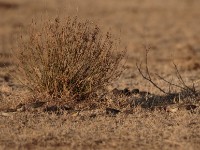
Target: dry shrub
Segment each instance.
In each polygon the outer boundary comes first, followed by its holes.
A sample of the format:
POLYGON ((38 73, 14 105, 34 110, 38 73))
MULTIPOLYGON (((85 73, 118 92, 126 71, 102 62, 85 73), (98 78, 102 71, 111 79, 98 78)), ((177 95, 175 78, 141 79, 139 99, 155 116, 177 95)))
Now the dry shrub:
POLYGON ((32 22, 26 36, 21 36, 18 43, 18 53, 17 57, 18 61, 18 67, 22 77, 21 81, 35 93, 46 93, 52 97, 57 98, 68 97, 68 100, 82 100, 90 98, 98 91, 105 88, 106 85, 118 77, 121 73, 122 59, 124 55, 124 51, 118 51, 119 41, 114 39, 108 31, 104 36, 98 26, 88 21, 82 22, 78 21, 77 17, 69 17, 65 19, 57 18, 53 20, 44 21, 38 25, 36 22, 32 22))

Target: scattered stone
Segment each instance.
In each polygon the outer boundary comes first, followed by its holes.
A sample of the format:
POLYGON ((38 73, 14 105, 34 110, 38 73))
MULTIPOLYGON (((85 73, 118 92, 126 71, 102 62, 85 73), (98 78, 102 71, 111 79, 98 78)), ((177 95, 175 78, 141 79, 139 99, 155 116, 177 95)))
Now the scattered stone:
POLYGON ((120 95, 130 96, 132 94, 128 88, 126 88, 122 90, 120 90, 116 88, 115 87, 112 91, 112 93, 116 96, 122 96, 120 95))
POLYGON ((88 117, 92 118, 96 118, 97 115, 96 114, 92 114, 88 117))
POLYGON ((131 91, 127 88, 126 88, 122 90, 120 90, 116 88, 115 87, 112 91, 113 94, 117 96, 124 95, 125 96, 129 96, 139 94, 142 96, 146 96, 151 94, 151 93, 144 91, 139 91, 139 89, 132 89, 131 91))
POLYGON ((199 107, 197 106, 199 105, 189 104, 171 104, 173 105, 166 106, 165 110, 168 112, 172 112, 173 113, 178 111, 179 110, 190 110, 191 111, 199 107))
POLYGON ((126 96, 130 96, 132 94, 128 88, 126 88, 121 92, 126 96))
POLYGON ((71 107, 67 105, 62 105, 64 106, 50 106, 45 108, 44 111, 49 112, 59 112, 63 111, 72 110, 72 107, 71 107))
POLYGON ((42 107, 46 102, 37 101, 37 102, 32 103, 28 105, 28 107, 35 108, 42 107))
POLYGON ((93 141, 98 145, 98 144, 102 144, 104 142, 101 140, 97 140, 93 141))
POLYGON ((151 93, 144 91, 140 91, 139 94, 144 97, 150 95, 151 95, 151 93))
POLYGON ((121 95, 122 94, 122 90, 120 90, 116 88, 115 87, 112 91, 113 94, 117 96, 121 95))
POLYGON ((5 112, 16 112, 18 110, 10 108, 5 110, 7 111, 5 112))
POLYGON ((5 75, 4 78, 5 81, 8 82, 10 81, 10 76, 9 75, 5 75))
POLYGON ((61 109, 67 111, 68 110, 72 110, 73 108, 68 105, 65 105, 61 106, 61 109))
POLYGON ((44 110, 44 111, 49 112, 55 112, 60 110, 60 107, 56 106, 48 106, 50 107, 46 107, 44 110))
POLYGON ((119 110, 112 108, 106 108, 106 114, 111 115, 116 115, 121 112, 119 111, 121 110, 119 110))
POLYGON ((185 106, 186 110, 193 110, 197 108, 199 106, 191 104, 189 105, 187 105, 185 106))
POLYGON ((140 90, 139 92, 139 89, 134 89, 130 92, 133 94, 139 94, 140 90))

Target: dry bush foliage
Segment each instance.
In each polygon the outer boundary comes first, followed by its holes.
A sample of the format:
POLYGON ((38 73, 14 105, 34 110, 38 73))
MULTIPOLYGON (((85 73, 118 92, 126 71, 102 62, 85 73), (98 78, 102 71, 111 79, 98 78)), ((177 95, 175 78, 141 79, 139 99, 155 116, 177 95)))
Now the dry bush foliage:
POLYGON ((67 97, 70 100, 82 100, 90 98, 99 90, 103 89, 110 82, 118 77, 121 73, 122 59, 124 56, 124 51, 118 51, 119 41, 114 39, 108 31, 106 35, 102 34, 98 26, 89 21, 81 22, 78 21, 77 17, 69 17, 63 20, 59 18, 53 20, 43 21, 40 25, 33 21, 28 31, 27 36, 21 36, 18 43, 18 54, 17 56, 19 72, 20 70, 21 81, 34 92, 45 93, 55 98, 67 97))

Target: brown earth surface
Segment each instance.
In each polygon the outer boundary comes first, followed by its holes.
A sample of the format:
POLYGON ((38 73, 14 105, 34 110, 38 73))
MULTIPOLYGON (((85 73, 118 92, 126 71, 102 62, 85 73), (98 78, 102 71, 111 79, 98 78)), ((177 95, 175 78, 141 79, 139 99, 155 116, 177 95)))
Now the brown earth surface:
POLYGON ((129 0, 67 0, 36 0, 32 1, 22 0, 0 0, 0 113, 0 149, 114 149, 175 149, 196 150, 200 149, 200 97, 198 93, 199 86, 200 60, 200 29, 198 25, 200 24, 200 1, 198 0, 129 0), (67 106, 62 106, 62 111, 58 111, 54 105, 46 107, 48 104, 39 102, 28 104, 24 104, 29 94, 26 88, 15 80, 15 65, 10 56, 12 52, 11 48, 15 48, 15 39, 21 28, 25 28, 30 24, 32 19, 39 19, 44 16, 48 16, 51 18, 58 16, 76 15, 82 19, 88 19, 99 25, 103 31, 111 30, 117 36, 121 38, 122 47, 127 46, 127 50, 125 70, 120 78, 108 87, 109 94, 101 99, 107 103, 106 107, 100 107, 82 110, 80 109, 72 109, 67 106), (177 87, 172 89, 175 93, 172 95, 166 95, 150 83, 143 79, 136 67, 136 63, 144 62, 145 58, 145 46, 151 46, 148 58, 148 65, 154 82, 158 84, 161 88, 167 91, 170 88, 168 84, 155 76, 155 73, 176 84, 181 85, 176 76, 176 71, 173 66, 173 61, 178 67, 178 69, 185 83, 190 86, 194 83, 197 92, 192 94, 181 91, 177 87), (122 90, 126 88, 130 90, 122 90))

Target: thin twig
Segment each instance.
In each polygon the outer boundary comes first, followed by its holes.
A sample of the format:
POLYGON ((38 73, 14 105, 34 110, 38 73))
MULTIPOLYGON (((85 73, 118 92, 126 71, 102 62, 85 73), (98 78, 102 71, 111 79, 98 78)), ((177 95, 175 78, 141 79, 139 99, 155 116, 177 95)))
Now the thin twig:
POLYGON ((141 69, 141 65, 140 63, 140 68, 136 62, 136 66, 139 72, 144 79, 148 81, 152 84, 162 92, 165 94, 169 94, 162 89, 154 82, 153 81, 151 78, 150 73, 148 71, 148 66, 146 66, 146 69, 147 73, 146 71, 147 76, 144 75, 141 69))
POLYGON ((168 84, 169 84, 169 92, 167 92, 156 84, 152 79, 149 71, 148 64, 148 56, 149 48, 145 47, 146 49, 145 67, 145 72, 146 70, 145 75, 143 72, 141 68, 142 63, 141 62, 139 66, 136 62, 136 66, 139 72, 144 79, 148 81, 163 93, 166 94, 171 94, 171 89, 170 91, 171 86, 177 87, 181 89, 183 91, 191 93, 196 95, 197 94, 194 84, 193 84, 192 88, 188 86, 187 86, 182 77, 178 69, 177 65, 173 62, 174 67, 177 75, 176 74, 177 79, 181 82, 182 86, 180 85, 175 84, 167 80, 163 77, 159 76, 161 75, 156 74, 159 78, 168 84))
POLYGON ((177 77, 184 87, 185 90, 188 91, 189 91, 195 94, 196 92, 194 85, 193 84, 193 88, 192 88, 188 86, 187 86, 182 77, 178 69, 177 65, 173 62, 173 64, 175 68, 177 75, 177 77))
POLYGON ((156 74, 159 78, 170 85, 180 88, 180 89, 187 90, 187 89, 183 87, 178 85, 166 80, 166 79, 157 74, 156 74))

